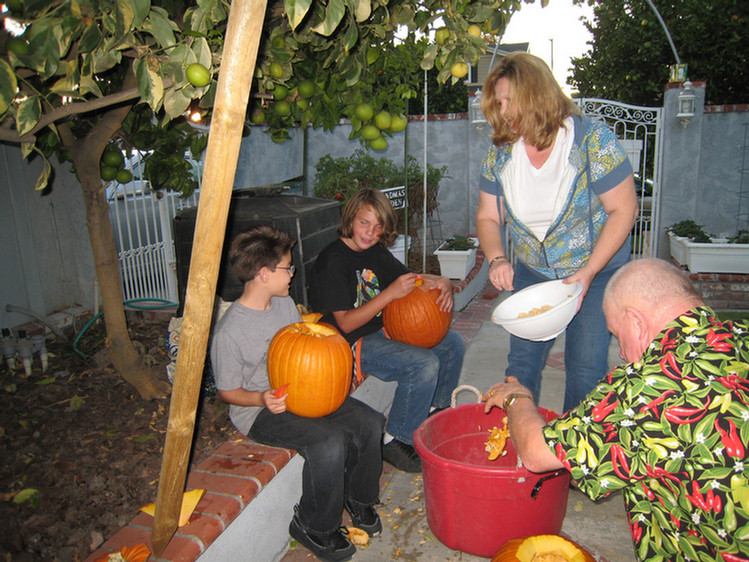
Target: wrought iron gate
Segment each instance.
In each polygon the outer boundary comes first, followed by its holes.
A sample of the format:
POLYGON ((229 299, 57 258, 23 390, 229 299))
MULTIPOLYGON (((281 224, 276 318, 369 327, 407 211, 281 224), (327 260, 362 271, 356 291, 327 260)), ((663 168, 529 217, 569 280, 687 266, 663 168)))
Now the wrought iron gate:
MULTIPOLYGON (((133 180, 124 184, 114 181, 106 187, 109 210, 120 267, 124 300, 151 299, 161 299, 178 303, 177 277, 172 225, 175 214, 182 209, 197 205, 200 189, 196 190, 189 198, 182 198, 175 192, 152 191, 148 182, 142 178, 142 162, 137 156, 129 160, 127 167, 133 174, 133 180)), ((199 170, 198 164, 193 161, 193 170, 199 170)), ((203 174, 197 173, 198 183, 203 174)))
POLYGON ((660 197, 662 142, 662 108, 635 106, 613 101, 594 98, 581 98, 575 100, 585 115, 602 120, 614 131, 630 158, 634 171, 639 207, 639 214, 633 230, 633 257, 656 257, 658 253, 659 209, 660 197))

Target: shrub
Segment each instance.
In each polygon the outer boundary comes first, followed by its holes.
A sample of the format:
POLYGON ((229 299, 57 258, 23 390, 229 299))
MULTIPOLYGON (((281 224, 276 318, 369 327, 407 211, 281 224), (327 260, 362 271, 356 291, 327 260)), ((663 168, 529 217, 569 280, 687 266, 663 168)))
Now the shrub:
MULTIPOLYGON (((334 158, 330 155, 325 155, 317 162, 314 189, 315 196, 340 201, 344 204, 359 188, 370 187, 379 189, 407 185, 408 201, 408 229, 411 236, 416 236, 417 222, 421 216, 423 208, 423 170, 413 156, 407 155, 406 165, 398 165, 388 159, 375 157, 366 151, 358 149, 351 156, 334 158)), ((431 216, 439 204, 437 200, 440 182, 443 178, 450 177, 446 173, 448 167, 436 168, 427 163, 427 216, 431 216)), ((405 215, 401 209, 396 214, 398 221, 398 232, 403 233, 405 229, 405 215)))

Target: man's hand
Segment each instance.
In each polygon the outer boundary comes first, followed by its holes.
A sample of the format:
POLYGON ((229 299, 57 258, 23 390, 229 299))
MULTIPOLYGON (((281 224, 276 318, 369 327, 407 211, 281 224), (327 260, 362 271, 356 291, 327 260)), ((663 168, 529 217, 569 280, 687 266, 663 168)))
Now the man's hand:
POLYGON ((505 379, 505 383, 499 383, 491 387, 488 392, 481 397, 485 404, 484 410, 486 414, 494 407, 502 408, 505 400, 510 394, 520 394, 529 396, 533 401, 533 396, 532 392, 520 383, 516 377, 509 376, 505 379))

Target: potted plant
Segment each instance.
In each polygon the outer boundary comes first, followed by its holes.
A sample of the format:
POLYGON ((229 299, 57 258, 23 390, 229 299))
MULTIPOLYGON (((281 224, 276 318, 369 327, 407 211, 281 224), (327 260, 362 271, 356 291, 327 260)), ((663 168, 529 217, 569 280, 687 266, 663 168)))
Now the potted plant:
POLYGON ((447 239, 433 252, 438 258, 440 266, 441 274, 449 278, 460 279, 465 279, 475 264, 476 252, 478 245, 478 239, 474 237, 469 237, 457 235, 447 239))
POLYGON ((692 273, 726 273, 749 274, 749 231, 740 229, 736 236, 728 238, 720 238, 708 235, 694 220, 684 220, 667 227, 671 257, 678 263, 686 266, 692 273))

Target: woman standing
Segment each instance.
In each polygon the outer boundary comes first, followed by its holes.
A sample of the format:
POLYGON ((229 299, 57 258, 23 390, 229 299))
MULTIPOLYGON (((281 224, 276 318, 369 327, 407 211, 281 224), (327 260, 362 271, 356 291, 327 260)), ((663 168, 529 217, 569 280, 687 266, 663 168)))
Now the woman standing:
MULTIPOLYGON (((476 222, 480 244, 490 263, 489 278, 499 290, 518 290, 543 281, 562 278, 567 283, 580 282, 583 287, 578 313, 566 329, 565 356, 566 380, 564 410, 574 407, 608 372, 608 350, 610 339, 602 309, 603 290, 610 276, 629 259, 631 248, 629 237, 638 210, 631 165, 615 136, 604 123, 581 116, 574 102, 564 94, 547 65, 531 54, 518 52, 507 55, 485 79, 482 109, 493 130, 491 146, 483 162, 476 222), (516 259, 514 268, 506 253, 503 235, 505 221, 508 227, 516 259)), ((512 336, 506 374, 515 376, 539 398, 541 384, 541 373, 553 341, 535 342, 512 336)))

